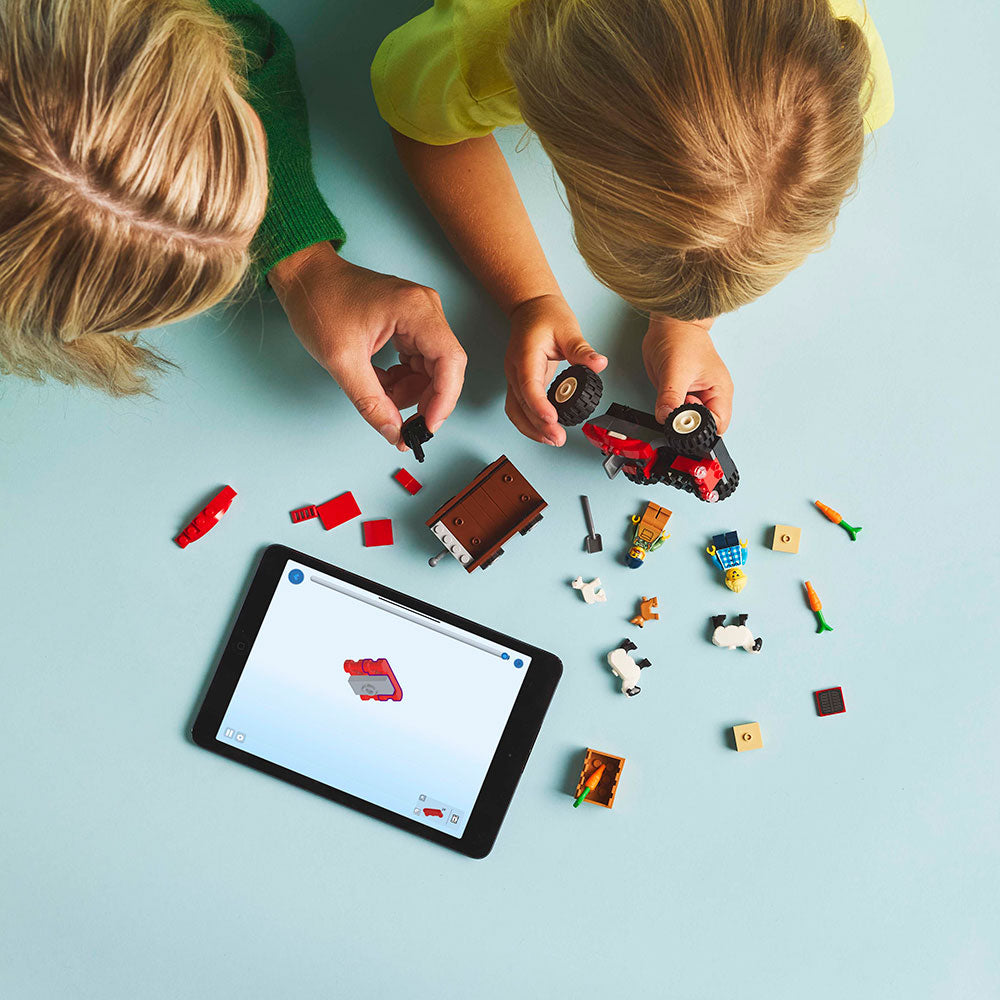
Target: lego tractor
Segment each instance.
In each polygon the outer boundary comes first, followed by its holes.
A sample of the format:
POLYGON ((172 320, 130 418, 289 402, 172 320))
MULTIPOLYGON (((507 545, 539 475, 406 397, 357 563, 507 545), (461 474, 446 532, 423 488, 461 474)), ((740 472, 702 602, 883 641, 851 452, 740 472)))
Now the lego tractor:
POLYGON ((548 389, 547 397, 556 410, 559 422, 567 427, 583 423, 582 432, 605 456, 604 467, 609 479, 622 472, 628 480, 641 485, 661 483, 692 493, 704 502, 715 502, 731 495, 739 485, 739 474, 717 430, 714 418, 708 408, 700 404, 686 403, 672 411, 662 425, 652 415, 618 403, 611 403, 605 415, 589 420, 599 404, 603 393, 603 383, 599 375, 582 365, 573 365, 558 374, 548 389))

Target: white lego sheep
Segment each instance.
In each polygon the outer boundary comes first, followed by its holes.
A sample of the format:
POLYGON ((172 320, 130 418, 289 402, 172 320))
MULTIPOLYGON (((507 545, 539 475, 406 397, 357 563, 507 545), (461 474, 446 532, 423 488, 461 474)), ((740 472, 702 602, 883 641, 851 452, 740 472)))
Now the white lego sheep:
POLYGON ((621 691, 628 696, 634 696, 641 692, 637 683, 640 677, 641 670, 652 665, 646 657, 636 662, 629 653, 638 647, 628 639, 624 639, 621 645, 607 654, 607 660, 612 669, 613 674, 622 681, 621 691))
POLYGON ((710 620, 713 627, 712 642, 717 646, 729 649, 740 647, 751 653, 757 653, 761 651, 763 641, 761 637, 754 637, 752 632, 746 624, 748 614, 740 614, 737 619, 737 624, 725 625, 726 615, 714 615, 710 620))
POLYGON ((588 583, 584 582, 583 577, 579 576, 570 583, 572 587, 580 591, 586 603, 590 604, 606 602, 607 598, 606 594, 602 587, 600 578, 595 578, 588 583))

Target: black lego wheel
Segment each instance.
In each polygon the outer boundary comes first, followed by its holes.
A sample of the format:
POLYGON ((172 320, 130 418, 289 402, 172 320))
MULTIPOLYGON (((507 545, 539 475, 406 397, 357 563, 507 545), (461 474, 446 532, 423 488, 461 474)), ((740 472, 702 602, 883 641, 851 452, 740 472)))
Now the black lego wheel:
POLYGON ((547 397, 557 411, 558 422, 566 426, 574 426, 581 423, 591 415, 599 404, 603 391, 603 382, 599 375, 582 365, 573 365, 557 375, 548 388, 547 397))
POLYGON ((708 408, 700 404, 685 403, 671 412, 663 426, 668 447, 682 455, 693 458, 703 458, 715 444, 718 436, 715 420, 708 408))
POLYGON ((717 485, 716 489, 719 501, 726 499, 735 491, 739 484, 739 475, 738 471, 734 471, 731 476, 727 477, 726 482, 721 482, 717 485))
POLYGON ((639 473, 631 470, 624 466, 621 471, 628 481, 641 486, 649 486, 654 484, 655 480, 646 478, 639 473))

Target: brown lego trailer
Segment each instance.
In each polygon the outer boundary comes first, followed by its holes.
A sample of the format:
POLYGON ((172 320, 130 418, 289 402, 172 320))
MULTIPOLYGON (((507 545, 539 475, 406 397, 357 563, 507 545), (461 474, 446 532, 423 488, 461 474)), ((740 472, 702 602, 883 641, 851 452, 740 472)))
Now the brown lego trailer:
POLYGON ((429 561, 433 566, 449 552, 469 572, 489 565, 503 553, 502 545, 516 533, 525 534, 541 520, 541 512, 547 504, 507 457, 502 456, 480 472, 467 487, 437 510, 425 523, 445 549, 429 561))

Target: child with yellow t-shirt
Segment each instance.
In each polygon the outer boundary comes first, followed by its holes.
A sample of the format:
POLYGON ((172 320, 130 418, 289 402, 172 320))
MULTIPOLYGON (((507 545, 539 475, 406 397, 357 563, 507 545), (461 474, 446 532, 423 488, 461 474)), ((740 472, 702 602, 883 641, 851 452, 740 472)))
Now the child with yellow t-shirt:
POLYGON ((441 0, 384 39, 371 68, 375 98, 413 182, 462 257, 510 318, 511 336, 506 358, 507 414, 524 435, 558 446, 566 437, 544 392, 561 359, 602 371, 608 361, 588 344, 541 250, 502 154, 491 133, 498 127, 523 122, 536 133, 565 187, 579 251, 598 279, 650 318, 642 350, 647 372, 657 391, 655 414, 660 420, 688 398, 711 408, 723 432, 731 418, 733 383, 708 334, 715 318, 759 297, 828 241, 842 200, 857 180, 866 134, 888 121, 893 107, 891 76, 882 42, 858 0, 441 0))

